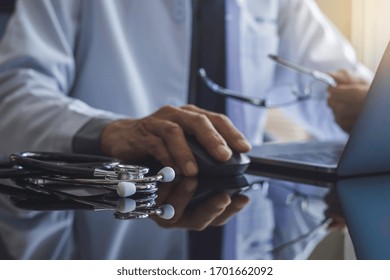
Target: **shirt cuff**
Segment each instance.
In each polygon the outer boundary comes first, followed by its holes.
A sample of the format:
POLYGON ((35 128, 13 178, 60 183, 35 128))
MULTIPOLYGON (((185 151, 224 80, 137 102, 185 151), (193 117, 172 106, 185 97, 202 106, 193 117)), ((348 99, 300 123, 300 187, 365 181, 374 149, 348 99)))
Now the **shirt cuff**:
POLYGON ((80 128, 74 136, 72 142, 72 148, 73 152, 78 153, 91 154, 100 155, 104 155, 101 149, 100 142, 101 134, 106 125, 114 121, 113 119, 93 118, 80 128))

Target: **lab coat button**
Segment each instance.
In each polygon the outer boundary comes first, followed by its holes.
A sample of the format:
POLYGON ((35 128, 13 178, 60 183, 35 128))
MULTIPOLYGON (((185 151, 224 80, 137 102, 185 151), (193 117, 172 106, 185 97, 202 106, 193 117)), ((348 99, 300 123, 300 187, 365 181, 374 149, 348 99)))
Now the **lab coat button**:
POLYGON ((260 244, 259 241, 254 241, 250 243, 250 248, 253 248, 251 249, 259 247, 260 244))
POLYGON ((180 0, 176 0, 174 4, 172 10, 172 14, 173 18, 176 23, 180 23, 184 21, 185 17, 185 5, 184 1, 180 0))

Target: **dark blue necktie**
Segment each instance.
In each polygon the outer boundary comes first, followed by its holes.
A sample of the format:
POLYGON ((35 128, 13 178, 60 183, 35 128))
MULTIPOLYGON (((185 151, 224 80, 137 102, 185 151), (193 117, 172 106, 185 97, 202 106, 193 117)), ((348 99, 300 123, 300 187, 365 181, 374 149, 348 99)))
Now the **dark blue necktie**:
MULTIPOLYGON (((223 86, 225 85, 226 77, 225 30, 225 0, 193 0, 193 18, 192 51, 190 77, 189 103, 195 104, 200 107, 214 112, 225 113, 225 101, 223 97, 211 92, 201 80, 198 74, 198 68, 203 67, 214 81, 223 86)), ((189 231, 189 259, 221 259, 222 245, 222 227, 209 227, 204 230, 199 232, 189 231)))
POLYGON ((192 41, 192 49, 190 77, 189 94, 189 103, 194 104, 200 107, 214 112, 225 113, 225 98, 214 93, 204 84, 198 74, 198 69, 202 67, 206 70, 208 74, 214 81, 222 86, 225 86, 226 80, 226 62, 225 39, 225 0, 193 0, 193 18, 192 41))

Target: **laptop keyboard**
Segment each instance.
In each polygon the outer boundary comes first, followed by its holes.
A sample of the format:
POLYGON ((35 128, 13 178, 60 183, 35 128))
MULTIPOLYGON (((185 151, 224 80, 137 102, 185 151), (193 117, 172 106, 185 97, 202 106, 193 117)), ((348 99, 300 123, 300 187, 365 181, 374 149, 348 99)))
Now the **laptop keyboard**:
POLYGON ((290 153, 280 154, 276 155, 277 158, 283 158, 288 160, 301 161, 316 163, 328 165, 337 165, 338 162, 341 156, 343 149, 341 148, 342 149, 337 149, 325 151, 312 150, 306 151, 288 152, 290 153))
POLYGON ((285 164, 292 163, 296 168, 296 164, 299 164, 307 166, 324 166, 333 168, 337 167, 345 146, 345 142, 331 141, 307 141, 309 142, 285 143, 271 143, 253 147, 249 155, 254 163, 267 164, 272 164, 273 162, 277 165, 290 166, 285 164))

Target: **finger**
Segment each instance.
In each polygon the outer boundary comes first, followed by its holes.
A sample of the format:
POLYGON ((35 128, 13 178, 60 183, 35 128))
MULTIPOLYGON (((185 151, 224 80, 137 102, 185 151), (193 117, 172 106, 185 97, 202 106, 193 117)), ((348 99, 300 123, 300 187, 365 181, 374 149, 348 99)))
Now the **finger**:
POLYGON ((244 136, 234 125, 229 118, 225 115, 212 112, 191 105, 187 105, 182 107, 183 109, 194 112, 199 113, 206 115, 212 124, 225 140, 228 145, 234 150, 238 152, 247 152, 251 149, 251 145, 244 136))
POLYGON ((157 196, 156 203, 157 205, 161 205, 165 204, 168 198, 174 190, 177 183, 178 182, 170 182, 168 183, 164 183, 160 185, 157 192, 157 196))
POLYGON ((357 85, 352 85, 354 86, 348 85, 340 85, 336 87, 329 90, 329 98, 332 98, 336 100, 341 101, 350 102, 350 101, 355 99, 359 94, 360 96, 361 86, 357 85))
MULTIPOLYGON (((185 136, 183 131, 179 124, 166 120, 161 120, 154 118, 148 121, 147 128, 146 130, 151 134, 158 136, 158 138, 162 140, 158 145, 148 145, 152 148, 151 152, 156 153, 155 157, 163 162, 173 161, 171 162, 180 169, 185 176, 195 176, 198 171, 198 167, 191 151, 186 142, 185 136)), ((156 142, 153 144, 157 144, 157 140, 156 142)))
POLYGON ((231 204, 226 208, 224 212, 211 222, 210 225, 217 226, 219 226, 223 225, 233 216, 248 204, 249 200, 248 196, 240 195, 239 196, 235 196, 232 200, 231 204))
POLYGON ((340 69, 342 70, 337 70, 339 71, 329 73, 335 80, 336 81, 338 85, 343 84, 368 84, 368 81, 351 73, 350 71, 345 69, 340 69))
POLYGON ((228 160, 232 156, 232 152, 225 140, 220 133, 219 133, 206 115, 201 113, 191 111, 184 109, 180 109, 180 113, 174 116, 174 122, 178 123, 186 132, 193 135, 205 148, 215 159, 220 161, 224 161, 228 160))
POLYGON ((331 98, 331 96, 328 100, 328 105, 333 111, 336 118, 342 118, 342 116, 344 116, 348 110, 345 109, 348 108, 349 103, 342 101, 336 98, 331 98))
POLYGON ((331 95, 330 94, 327 100, 327 103, 330 108, 332 108, 332 110, 336 110, 334 109, 336 108, 338 103, 337 102, 333 96, 331 95))
MULTIPOLYGON (((186 183, 184 182, 187 178, 182 179, 180 181, 176 178, 174 182, 161 184, 158 189, 157 194, 156 205, 160 206, 166 204, 172 205, 175 210, 174 216, 170 220, 163 219, 155 215, 149 217, 156 222, 161 226, 167 228, 178 227, 177 222, 178 219, 175 217, 182 216, 182 212, 180 204, 180 200, 171 197, 173 196, 177 196, 176 192, 179 186, 181 186, 186 183)), ((192 197, 191 191, 190 187, 186 187, 186 191, 188 191, 190 196, 192 197)), ((195 182, 197 185, 196 181, 195 182)))
POLYGON ((338 84, 350 83, 352 79, 352 75, 351 74, 348 70, 344 69, 340 69, 340 70, 333 72, 329 73, 335 80, 337 83, 338 84))
MULTIPOLYGON (((174 168, 175 169, 177 169, 177 167, 174 159, 170 153, 170 152, 164 140, 160 137, 152 135, 150 135, 147 140, 142 142, 147 148, 147 150, 148 154, 156 159, 166 166, 170 166, 174 168)), ((157 124, 156 122, 156 126, 160 126, 157 124)))
POLYGON ((197 188, 198 182, 197 178, 194 177, 190 178, 184 178, 175 188, 165 200, 164 202, 172 205, 175 210, 175 214, 173 218, 168 222, 174 223, 181 219, 185 210, 187 206, 191 200, 197 188))
POLYGON ((196 230, 203 230, 213 221, 220 215, 224 212, 225 209, 231 202, 229 195, 222 193, 216 195, 209 199, 201 205, 186 217, 183 221, 182 225, 189 229, 196 230))

